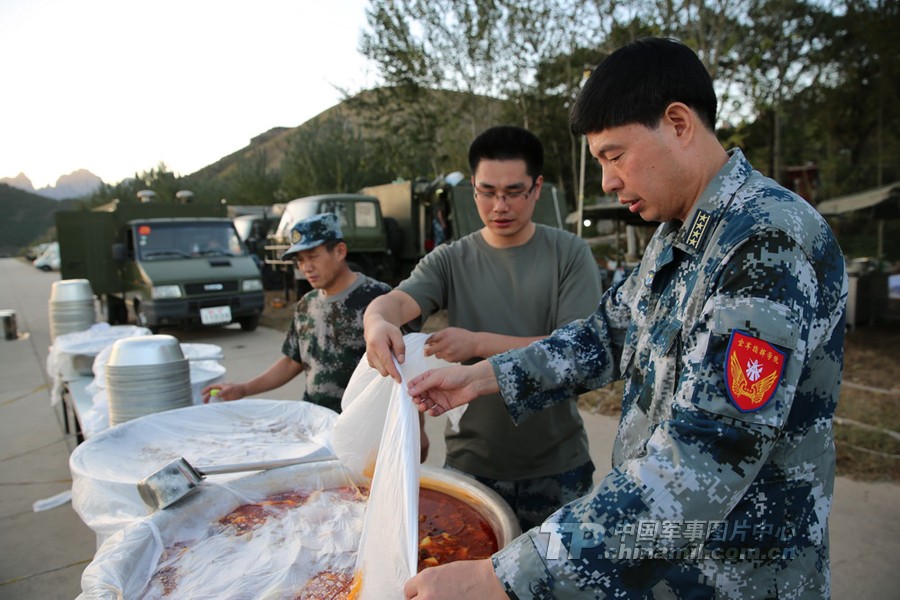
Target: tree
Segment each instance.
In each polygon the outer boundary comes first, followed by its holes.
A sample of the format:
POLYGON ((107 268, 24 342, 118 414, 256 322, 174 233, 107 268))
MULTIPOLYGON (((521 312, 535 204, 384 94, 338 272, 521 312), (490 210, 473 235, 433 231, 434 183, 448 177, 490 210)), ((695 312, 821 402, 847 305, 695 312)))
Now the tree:
MULTIPOLYGON (((382 94, 385 101, 365 112, 374 115, 368 122, 375 129, 402 135, 403 143, 431 157, 430 175, 465 168, 465 151, 472 138, 487 127, 503 122, 537 128, 546 110, 542 88, 534 81, 539 66, 576 48, 575 40, 596 30, 602 12, 596 3, 580 0, 531 0, 527 1, 449 0, 426 2, 419 0, 373 0, 367 13, 371 31, 364 34, 360 50, 378 65, 385 84, 382 94), (452 91, 458 94, 435 94, 435 90, 452 91)), ((380 141, 400 159, 414 159, 399 153, 398 139, 380 141)), ((582 71, 581 64, 575 70, 575 89, 582 71)), ((571 86, 561 93, 571 94, 571 86)))
POLYGON ((247 158, 238 163, 236 170, 226 177, 226 186, 229 191, 227 197, 230 204, 274 204, 276 193, 280 186, 280 173, 268 171, 268 155, 263 151, 255 151, 247 158))
POLYGON ((343 114, 337 113, 317 122, 311 123, 299 130, 292 139, 282 164, 282 194, 286 199, 324 193, 355 192, 367 185, 388 181, 392 178, 384 167, 381 156, 373 145, 366 140, 359 129, 343 114))

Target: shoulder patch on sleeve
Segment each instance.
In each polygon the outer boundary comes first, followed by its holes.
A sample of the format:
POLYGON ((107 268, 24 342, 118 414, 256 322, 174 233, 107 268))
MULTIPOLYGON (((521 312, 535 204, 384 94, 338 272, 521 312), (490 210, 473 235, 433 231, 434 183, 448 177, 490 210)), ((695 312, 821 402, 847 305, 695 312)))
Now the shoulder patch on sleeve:
POLYGON ((731 334, 726 353, 725 375, 728 395, 733 404, 742 412, 751 412, 759 410, 772 399, 780 383, 787 359, 787 354, 766 341, 734 328, 731 334))

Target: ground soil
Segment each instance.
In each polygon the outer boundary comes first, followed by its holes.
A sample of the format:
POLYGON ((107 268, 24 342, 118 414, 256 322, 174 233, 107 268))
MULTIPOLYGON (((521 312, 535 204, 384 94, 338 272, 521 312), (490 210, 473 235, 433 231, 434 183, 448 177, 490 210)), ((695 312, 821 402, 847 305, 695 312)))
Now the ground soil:
MULTIPOLYGON (((837 473, 841 475, 863 480, 900 482, 900 379, 900 321, 894 320, 856 329, 846 335, 843 381, 834 427, 837 452, 837 473)), ((580 408, 591 412, 608 415, 619 415, 622 390, 621 381, 610 386, 584 394, 579 399, 580 408)), ((261 324, 284 331, 290 323, 295 298, 292 294, 286 301, 284 291, 268 291, 266 295, 266 307, 261 324)), ((435 330, 447 324, 444 315, 440 312, 426 323, 424 330, 435 330)))

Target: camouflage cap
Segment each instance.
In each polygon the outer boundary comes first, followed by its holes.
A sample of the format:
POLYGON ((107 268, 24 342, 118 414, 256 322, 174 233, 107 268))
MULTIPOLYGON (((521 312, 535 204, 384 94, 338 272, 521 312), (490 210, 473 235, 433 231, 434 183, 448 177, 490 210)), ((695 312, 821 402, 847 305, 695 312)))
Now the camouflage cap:
POLYGON ((291 229, 291 247, 282 255, 281 259, 286 259, 301 251, 310 249, 332 240, 343 240, 339 219, 334 213, 322 213, 298 222, 291 229))

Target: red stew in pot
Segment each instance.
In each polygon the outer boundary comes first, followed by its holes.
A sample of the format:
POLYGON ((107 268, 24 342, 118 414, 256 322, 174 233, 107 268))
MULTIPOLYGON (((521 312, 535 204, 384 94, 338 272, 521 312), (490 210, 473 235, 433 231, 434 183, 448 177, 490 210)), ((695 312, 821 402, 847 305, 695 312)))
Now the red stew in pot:
POLYGON ((498 550, 498 541, 488 521, 476 510, 464 501, 442 492, 422 487, 419 494, 419 518, 418 529, 419 545, 418 572, 428 567, 440 565, 460 560, 471 560, 488 558, 498 550))

